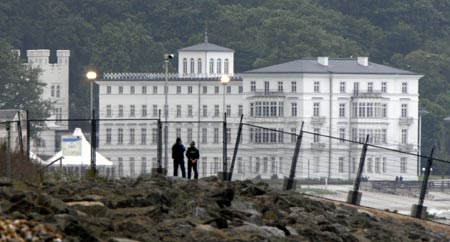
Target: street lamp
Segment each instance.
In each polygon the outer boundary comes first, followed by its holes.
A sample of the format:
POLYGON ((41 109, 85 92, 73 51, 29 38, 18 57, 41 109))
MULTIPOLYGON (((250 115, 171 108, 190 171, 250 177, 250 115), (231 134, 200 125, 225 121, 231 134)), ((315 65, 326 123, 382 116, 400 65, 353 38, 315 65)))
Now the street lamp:
POLYGON ((223 85, 223 109, 224 113, 226 113, 225 100, 226 87, 227 85, 230 81, 230 77, 227 75, 222 75, 220 80, 223 85))
POLYGON ((173 54, 164 54, 164 58, 165 76, 165 86, 164 91, 165 95, 164 114, 165 118, 164 137, 165 142, 164 145, 165 158, 164 156, 165 162, 165 167, 167 170, 168 166, 168 148, 167 150, 168 144, 168 128, 167 124, 168 118, 168 70, 169 60, 174 58, 176 56, 173 54))
POLYGON ((419 177, 420 175, 420 170, 419 170, 421 166, 421 147, 422 149, 421 140, 422 140, 421 137, 422 126, 421 117, 424 115, 428 114, 429 112, 422 108, 419 108, 418 113, 418 141, 417 158, 417 172, 419 177))
POLYGON ((97 77, 97 73, 94 71, 88 71, 86 75, 86 76, 90 82, 90 110, 92 116, 93 110, 93 83, 97 77))
POLYGON ((224 113, 223 132, 223 180, 227 180, 229 178, 229 174, 227 166, 227 141, 228 137, 227 136, 226 119, 227 115, 225 103, 226 86, 230 81, 230 77, 227 75, 222 75, 220 79, 220 80, 223 85, 223 109, 224 113))

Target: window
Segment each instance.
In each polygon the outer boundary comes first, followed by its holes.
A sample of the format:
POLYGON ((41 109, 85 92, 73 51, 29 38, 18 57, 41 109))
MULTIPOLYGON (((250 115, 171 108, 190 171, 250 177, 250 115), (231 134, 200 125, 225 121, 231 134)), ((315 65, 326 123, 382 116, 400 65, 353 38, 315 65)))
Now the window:
POLYGON ((278 92, 283 92, 283 82, 279 81, 278 84, 278 92))
POLYGON ((263 173, 267 173, 268 171, 268 157, 263 157, 263 173))
POLYGON ((135 168, 134 170, 135 166, 135 161, 134 157, 130 157, 130 162, 129 160, 130 164, 129 162, 130 168, 130 177, 134 177, 135 173, 135 168))
POLYGON ((220 113, 219 109, 219 105, 214 105, 214 115, 215 117, 219 117, 219 113, 220 113))
POLYGON ((231 94, 231 86, 226 86, 226 87, 227 92, 226 90, 227 94, 231 94))
POLYGON ((313 115, 314 117, 318 117, 320 114, 320 103, 316 103, 318 102, 314 103, 313 104, 313 115))
POLYGON ((152 128, 152 143, 154 144, 158 142, 158 129, 156 128, 152 128))
POLYGON ((190 60, 190 74, 194 74, 195 70, 195 67, 194 60, 192 57, 190 60))
POLYGON ((119 94, 123 94, 123 86, 119 86, 118 88, 118 92, 119 94))
POLYGON ((202 112, 203 110, 202 115, 203 117, 207 117, 208 115, 207 105, 203 105, 203 108, 202 112))
POLYGON ((123 117, 123 105, 119 105, 118 115, 119 117, 123 117))
POLYGON ((147 86, 142 86, 142 94, 147 94, 147 86))
POLYGON ((226 59, 224 61, 224 73, 227 74, 229 73, 229 61, 230 60, 226 59))
POLYGON ((164 89, 164 93, 167 94, 169 93, 169 86, 165 86, 164 89))
POLYGON ((187 131, 187 142, 189 143, 193 140, 192 135, 192 128, 188 128, 187 131))
POLYGON ((147 115, 147 105, 142 105, 141 108, 141 115, 142 117, 146 117, 147 115))
POLYGON ((405 94, 408 92, 407 87, 407 82, 402 82, 402 93, 405 94))
POLYGON ((51 87, 51 97, 55 97, 55 87, 53 84, 51 87))
POLYGON ((118 175, 119 177, 123 177, 124 170, 123 167, 123 162, 122 157, 118 157, 118 175))
POLYGON ((264 91, 265 93, 269 93, 269 89, 270 91, 269 86, 270 88, 270 83, 267 81, 265 81, 264 84, 264 91))
POLYGON ((291 116, 293 117, 297 117, 297 103, 291 103, 291 116))
POLYGON ((157 94, 158 90, 158 87, 157 86, 153 86, 153 94, 157 94))
POLYGON ((221 58, 217 59, 217 66, 216 71, 217 69, 216 73, 221 74, 222 72, 222 67, 221 69, 222 65, 221 67, 222 62, 221 64, 221 59, 219 59, 221 58))
POLYGON ((400 173, 406 173, 407 171, 407 158, 405 157, 401 157, 400 160, 400 173))
POLYGON ((260 157, 256 157, 255 160, 255 173, 259 173, 260 171, 260 157))
POLYGON ((134 86, 130 86, 130 94, 135 94, 135 87, 134 86))
POLYGON ((368 161, 367 164, 367 171, 368 173, 372 173, 373 171, 373 162, 372 158, 368 158, 367 161, 368 161))
POLYGON ((201 142, 202 144, 206 144, 207 142, 207 128, 202 128, 202 137, 201 142))
POLYGON ((59 98, 60 96, 60 90, 61 92, 60 88, 61 90, 60 85, 57 85, 56 88, 56 97, 59 98))
POLYGON ((214 93, 217 94, 219 93, 219 86, 215 86, 214 89, 214 93))
POLYGON ((176 88, 177 91, 177 94, 181 94, 181 86, 177 86, 177 90, 176 88))
POLYGON ((176 117, 181 117, 181 105, 176 105, 176 117))
POLYGON ((183 74, 186 75, 187 73, 187 59, 185 58, 183 58, 183 74))
POLYGON ((314 93, 319 93, 320 91, 320 85, 319 81, 315 81, 314 84, 314 93))
POLYGON ((382 93, 386 93, 387 91, 387 82, 382 82, 381 85, 381 91, 382 93))
POLYGON ((342 173, 344 172, 344 157, 339 157, 339 172, 342 173))
POLYGON ((193 115, 193 106, 192 105, 188 105, 188 117, 192 117, 193 115))
POLYGON ((256 90, 256 82, 255 81, 251 81, 251 87, 250 85, 251 89, 251 92, 255 92, 256 90))
POLYGON ((276 162, 275 157, 271 157, 271 171, 273 174, 276 173, 276 162))
POLYGON ((106 115, 107 117, 111 117, 112 115, 112 110, 111 105, 107 105, 106 108, 106 115))
POLYGON ((376 158, 375 159, 375 173, 380 173, 380 158, 378 157, 376 158))
POLYGON ((356 171, 356 158, 354 157, 352 157, 352 167, 351 165, 352 169, 352 173, 355 173, 356 171))
POLYGON ((292 81, 291 84, 291 92, 297 92, 297 82, 296 81, 292 81))
POLYGON ((209 67, 209 73, 212 74, 214 73, 214 61, 211 57, 209 67))
POLYGON ((382 115, 380 115, 384 118, 388 117, 387 116, 387 104, 382 104, 382 115))
POLYGON ((202 175, 205 176, 206 176, 207 168, 207 157, 202 157, 202 166, 201 164, 202 170, 202 175))
POLYGON ((135 115, 135 105, 130 105, 130 117, 134 117, 135 115))
POLYGON ((240 117, 243 113, 243 105, 238 105, 238 114, 240 117))
POLYGON ((401 144, 407 144, 408 142, 408 130, 406 129, 402 129, 401 132, 401 144))
POLYGON ((152 108, 152 115, 153 117, 157 117, 158 115, 158 106, 157 105, 153 105, 152 108))
POLYGON ((176 128, 176 137, 182 138, 181 137, 181 128, 176 128))
POLYGON ((316 143, 320 142, 320 134, 319 136, 320 132, 320 128, 314 128, 314 131, 313 142, 316 143))
POLYGON ((369 92, 367 93, 372 93, 373 91, 373 82, 369 82, 367 87, 368 87, 367 91, 369 92))
POLYGON ((213 141, 215 144, 219 143, 219 128, 214 128, 214 134, 213 141))
POLYGON ((343 143, 345 142, 346 135, 345 128, 340 128, 339 131, 339 135, 340 141, 338 142, 343 143))
POLYGON ((354 95, 358 95, 359 93, 359 83, 358 82, 354 82, 353 85, 353 93, 354 95))
POLYGON ((345 117, 345 103, 340 103, 339 106, 339 117, 345 117))
POLYGON ((188 86, 188 94, 192 94, 193 92, 193 87, 192 86, 188 86))
POLYGON ((320 157, 314 157, 313 172, 315 173, 319 173, 320 171, 320 157))
POLYGON ((120 144, 123 144, 123 130, 124 129, 120 128, 118 130, 118 142, 116 143, 120 144))
POLYGON ((401 104, 401 116, 402 118, 406 118, 407 116, 407 104, 401 104))
POLYGON ((203 86, 203 94, 207 94, 207 86, 203 86))
POLYGON ((112 138, 112 130, 111 128, 107 128, 106 131, 106 144, 111 144, 112 138))
POLYGON ((202 72, 202 59, 200 58, 199 57, 197 61, 198 65, 197 67, 198 69, 198 74, 201 74, 202 72))
POLYGON ((383 157, 382 170, 383 173, 386 173, 387 167, 387 161, 386 163, 387 158, 385 157, 383 157))
POLYGON ((239 86, 238 90, 239 94, 243 93, 243 87, 241 86, 239 86))
POLYGON ((370 118, 374 117, 374 106, 373 104, 375 103, 370 103, 372 102, 368 103, 367 104, 367 117, 370 118))
POLYGON ((280 117, 284 117, 284 102, 279 102, 278 109, 278 116, 280 117))
POLYGON ((227 143, 231 143, 231 128, 227 128, 226 131, 226 136, 227 134, 226 141, 227 143))
POLYGON ((231 116, 231 105, 226 105, 226 114, 228 117, 231 116))
POLYGON ((111 94, 112 90, 111 86, 107 86, 106 94, 107 92, 107 94, 111 94))
POLYGON ((135 130, 136 129, 133 128, 129 129, 129 135, 130 133, 129 140, 130 138, 129 142, 130 144, 134 144, 135 142, 135 130))
POLYGON ((146 157, 141 157, 141 174, 146 174, 147 172, 147 164, 146 157))
POLYGON ((346 82, 340 82, 340 93, 345 93, 346 92, 345 88, 346 90, 345 86, 346 88, 345 83, 346 82))
POLYGON ((237 172, 238 174, 242 174, 243 172, 243 166, 242 157, 238 157, 238 163, 237 172))
POLYGON ((147 129, 145 128, 141 128, 141 144, 143 144, 143 145, 147 143, 146 141, 147 133, 147 129))

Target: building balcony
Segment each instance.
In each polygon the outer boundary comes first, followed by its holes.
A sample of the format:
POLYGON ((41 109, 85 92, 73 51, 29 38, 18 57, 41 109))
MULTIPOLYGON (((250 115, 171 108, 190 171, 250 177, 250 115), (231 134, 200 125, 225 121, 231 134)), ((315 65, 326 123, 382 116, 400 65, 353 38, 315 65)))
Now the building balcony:
POLYGON ((405 152, 411 152, 415 149, 414 148, 412 144, 399 144, 398 147, 399 150, 405 152))
POLYGON ((400 117, 399 120, 399 124, 402 125, 410 125, 414 122, 414 118, 412 117, 400 117))
POLYGON ((322 151, 324 150, 326 145, 324 144, 326 143, 318 142, 315 142, 311 143, 311 149, 313 150, 322 151))
POLYGON ((326 119, 326 117, 324 116, 314 116, 312 117, 311 118, 311 123, 314 125, 323 125, 325 123, 326 119))
POLYGON ((381 91, 381 90, 363 91, 354 90, 353 93, 352 98, 380 98, 382 97, 384 92, 381 91))
POLYGON ((265 90, 261 90, 257 89, 257 90, 249 92, 249 96, 254 97, 285 97, 285 93, 282 91, 277 91, 265 90))

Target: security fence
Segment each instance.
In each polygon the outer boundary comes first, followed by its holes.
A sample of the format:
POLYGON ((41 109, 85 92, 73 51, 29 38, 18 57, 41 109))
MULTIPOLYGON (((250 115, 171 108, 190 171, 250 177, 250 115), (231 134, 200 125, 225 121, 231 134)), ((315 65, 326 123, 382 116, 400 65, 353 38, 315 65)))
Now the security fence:
MULTIPOLYGON (((21 123, 16 127, 22 127, 26 135, 8 133, 7 138, 2 139, 9 151, 20 150, 26 151, 30 157, 43 165, 45 171, 63 171, 70 175, 84 177, 89 170, 94 174, 112 179, 123 178, 136 178, 144 174, 167 171, 170 177, 173 171, 171 149, 177 137, 181 138, 187 147, 193 140, 200 151, 198 169, 200 177, 222 175, 221 179, 230 180, 260 179, 267 182, 274 187, 287 190, 293 189, 309 195, 318 196, 345 202, 398 212, 424 218, 427 206, 436 210, 449 210, 440 201, 450 196, 450 179, 446 176, 436 177, 433 173, 433 167, 444 168, 450 166, 448 161, 433 157, 432 150, 427 154, 420 154, 418 148, 409 144, 393 143, 383 133, 376 130, 357 135, 324 128, 317 125, 306 126, 303 122, 293 121, 245 119, 241 116, 241 120, 226 118, 204 120, 200 119, 172 120, 165 122, 161 119, 161 115, 153 119, 141 118, 116 119, 106 118, 98 119, 93 115, 91 119, 54 120, 27 120, 26 124, 21 123), (59 130, 57 127, 73 127, 68 130, 59 130), (47 123, 58 122, 55 128, 47 123), (17 140, 17 144, 13 145, 11 140, 17 140)), ((17 125, 17 121, 0 124, 5 126, 17 125)))

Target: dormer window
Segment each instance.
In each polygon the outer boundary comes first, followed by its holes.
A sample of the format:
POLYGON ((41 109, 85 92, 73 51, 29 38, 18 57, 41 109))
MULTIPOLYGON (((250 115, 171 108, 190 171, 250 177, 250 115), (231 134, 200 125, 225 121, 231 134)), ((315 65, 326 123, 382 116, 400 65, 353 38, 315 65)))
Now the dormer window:
POLYGON ((210 61, 209 66, 210 68, 209 73, 212 74, 214 73, 214 59, 211 58, 210 61))

